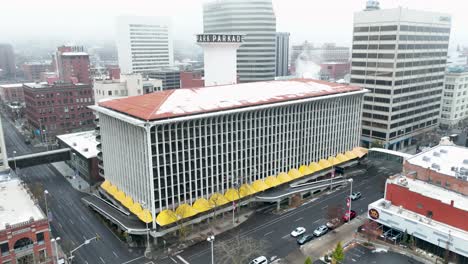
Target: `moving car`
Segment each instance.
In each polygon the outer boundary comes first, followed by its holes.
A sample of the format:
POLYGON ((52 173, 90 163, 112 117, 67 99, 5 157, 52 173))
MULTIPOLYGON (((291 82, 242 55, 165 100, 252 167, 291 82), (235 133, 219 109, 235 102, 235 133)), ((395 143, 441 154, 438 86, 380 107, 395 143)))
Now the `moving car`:
POLYGON ((291 232, 291 236, 293 237, 297 237, 305 233, 306 229, 303 227, 297 227, 296 229, 291 232))
POLYGON ((249 264, 268 264, 268 261, 266 257, 265 256, 262 256, 258 257, 251 261, 249 264))
POLYGON ((361 193, 359 192, 353 192, 350 196, 351 200, 353 200, 353 201, 358 199, 361 198, 361 193))
POLYGON ((328 227, 326 225, 322 225, 318 227, 318 228, 314 230, 313 234, 318 237, 319 237, 327 233, 328 231, 328 227))
POLYGON ((342 217, 343 222, 347 222, 355 218, 356 216, 356 212, 353 210, 349 211, 351 212, 347 211, 345 213, 342 217))
POLYGON ((298 239, 297 238, 297 243, 300 245, 302 245, 314 239, 314 235, 312 234, 306 234, 304 235, 298 239))

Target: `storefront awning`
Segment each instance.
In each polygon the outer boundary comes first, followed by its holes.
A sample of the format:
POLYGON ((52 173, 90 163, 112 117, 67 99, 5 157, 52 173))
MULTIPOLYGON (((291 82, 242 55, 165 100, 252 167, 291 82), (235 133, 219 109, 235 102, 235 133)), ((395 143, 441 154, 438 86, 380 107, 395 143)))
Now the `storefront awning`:
POLYGON ((111 183, 107 180, 106 180, 101 184, 101 188, 107 191, 108 191, 108 190, 111 185, 111 183))
POLYGON ((333 166, 335 166, 339 164, 341 162, 335 157, 331 156, 328 158, 328 162, 333 166))
POLYGON ((204 198, 198 198, 194 203, 192 207, 197 211, 200 212, 204 212, 209 210, 213 207, 211 203, 210 205, 210 202, 204 198))
POLYGON ((323 169, 317 162, 313 162, 309 164, 309 167, 312 172, 316 172, 321 170, 323 169))
POLYGON ((348 157, 349 160, 358 158, 358 156, 352 151, 346 151, 345 156, 348 157))
POLYGON ((277 180, 281 183, 285 183, 291 181, 292 179, 287 173, 283 172, 282 172, 278 174, 276 178, 277 178, 277 180))
POLYGON ((296 179, 302 177, 302 174, 296 169, 291 169, 288 173, 288 175, 292 177, 294 179, 296 179))
POLYGON ((119 190, 115 193, 114 197, 116 200, 122 203, 123 203, 124 200, 126 196, 124 192, 120 190, 119 190))
POLYGON ((224 195, 228 201, 234 201, 240 199, 240 197, 238 191, 238 190, 231 188, 227 190, 224 195))
POLYGON ((331 167, 332 167, 332 165, 328 160, 322 159, 317 163, 323 168, 321 169, 325 169, 331 167))
POLYGON ((144 210, 143 210, 137 215, 139 219, 146 223, 148 223, 152 222, 152 217, 150 212, 148 212, 150 211, 146 209, 144 210))
POLYGON ((345 162, 349 160, 349 158, 348 158, 343 154, 341 153, 336 156, 336 157, 340 162, 341 163, 345 162))
POLYGON ((169 210, 167 209, 162 211, 157 215, 156 220, 157 224, 161 226, 163 226, 176 222, 177 220, 178 219, 176 214, 171 210, 169 210))
POLYGON ((141 212, 143 210, 140 204, 136 202, 135 202, 131 208, 130 207, 130 211, 134 214, 138 216, 141 212))
POLYGON ((178 206, 175 212, 178 217, 181 218, 186 218, 191 217, 199 213, 193 208, 193 207, 188 204, 182 204, 178 206))
POLYGON ((109 191, 107 192, 113 196, 115 196, 118 190, 116 186, 111 184, 107 191, 109 191))
POLYGON ((269 188, 270 188, 264 181, 259 179, 259 180, 254 181, 252 185, 253 189, 257 191, 258 192, 264 191, 265 190, 269 188))
POLYGON ((360 158, 367 154, 368 152, 369 151, 365 148, 360 147, 356 147, 352 150, 355 155, 360 158))
POLYGON ((254 189, 248 184, 243 184, 239 189, 239 193, 241 198, 245 197, 252 194, 256 193, 255 189, 254 189))
POLYGON ((122 203, 126 208, 130 209, 133 205, 133 201, 132 197, 131 197, 128 195, 126 195, 126 196, 122 202, 122 203))
POLYGON ((308 175, 313 173, 313 171, 309 168, 310 167, 306 165, 302 165, 301 167, 300 165, 299 172, 303 175, 308 175))
POLYGON ((282 183, 274 176, 269 176, 264 179, 265 184, 269 186, 270 187, 274 187, 279 185, 282 183))
POLYGON ((215 193, 210 197, 209 201, 215 206, 220 206, 230 202, 226 199, 226 197, 219 193, 215 193))

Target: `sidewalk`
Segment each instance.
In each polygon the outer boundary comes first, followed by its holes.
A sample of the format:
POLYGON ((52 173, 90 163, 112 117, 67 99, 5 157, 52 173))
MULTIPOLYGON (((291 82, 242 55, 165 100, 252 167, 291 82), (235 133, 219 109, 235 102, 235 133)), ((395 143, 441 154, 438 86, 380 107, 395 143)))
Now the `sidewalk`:
POLYGON ((69 167, 64 161, 60 162, 51 163, 60 173, 72 186, 75 189, 82 192, 89 192, 90 190, 90 185, 83 179, 79 176, 74 176, 73 177, 74 173, 73 169, 69 167))

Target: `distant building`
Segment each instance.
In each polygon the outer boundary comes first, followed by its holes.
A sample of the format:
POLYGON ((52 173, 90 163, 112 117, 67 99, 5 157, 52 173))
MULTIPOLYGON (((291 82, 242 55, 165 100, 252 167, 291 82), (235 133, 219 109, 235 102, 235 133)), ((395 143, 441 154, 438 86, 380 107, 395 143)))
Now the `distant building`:
POLYGON ((162 90, 175 89, 181 88, 180 87, 180 72, 181 71, 176 68, 163 68, 161 69, 146 73, 146 76, 152 79, 157 79, 162 81, 162 90))
POLYGON ((276 46, 276 19, 273 7, 272 0, 240 1, 238 0, 223 0, 221 1, 210 1, 204 4, 203 9, 203 15, 204 33, 212 33, 245 34, 244 42, 237 52, 237 70, 240 82, 266 81, 275 79, 275 70, 276 62, 275 58, 276 46))
POLYGON ((41 73, 48 72, 50 72, 53 68, 50 62, 27 62, 22 65, 22 69, 24 74, 24 78, 28 81, 41 81, 41 73))
POLYGON ((2 71, 2 75, 7 78, 14 78, 16 75, 16 70, 15 57, 14 53, 13 48, 10 44, 0 44, 0 70, 2 71))
POLYGON ((452 52, 448 53, 447 62, 447 66, 450 67, 461 66, 463 67, 468 66, 468 56, 460 52, 456 51, 454 52, 452 52))
POLYGON ((55 263, 55 257, 53 254, 52 245, 47 216, 41 210, 24 183, 17 178, 10 178, 10 175, 3 173, 0 177, 0 209, 0 263, 43 263, 50 264, 55 263))
POLYGON ((201 70, 197 71, 186 71, 180 72, 180 88, 191 88, 204 87, 205 83, 203 77, 203 72, 204 71, 201 70))
POLYGON ((117 38, 116 42, 117 46, 119 65, 122 73, 144 73, 153 71, 163 67, 168 67, 173 65, 174 56, 173 48, 172 27, 169 18, 163 17, 122 16, 117 18, 117 38))
POLYGON ((100 144, 96 140, 96 135, 94 130, 86 131, 68 134, 58 135, 57 138, 60 147, 66 148, 70 148, 72 155, 71 159, 65 162, 75 171, 75 176, 81 177, 91 185, 95 184, 97 182, 102 180, 98 172, 98 158, 97 160, 98 146, 100 149, 100 144))
POLYGON ((320 64, 321 69, 321 73, 320 74, 322 78, 320 79, 324 80, 335 81, 341 79, 343 79, 350 71, 350 63, 348 62, 325 62, 320 64))
POLYGON ((468 220, 468 173, 468 149, 456 146, 444 146, 440 145, 420 153, 406 160, 403 166, 404 170, 402 174, 391 177, 386 181, 385 197, 368 205, 368 218, 383 225, 384 231, 394 229, 392 237, 396 237, 395 242, 399 243, 404 232, 413 237, 415 245, 423 248, 431 253, 443 258, 456 258, 456 263, 468 263, 468 220), (400 238, 396 235, 401 232, 400 238))
POLYGON ((26 116, 29 126, 36 136, 40 136, 42 141, 49 142, 53 140, 55 135, 73 132, 74 131, 88 130, 94 128, 94 113, 87 107, 94 104, 92 85, 86 84, 76 83, 78 84, 57 82, 53 84, 41 83, 23 84, 26 107, 26 116))
POLYGON ((123 97, 141 95, 157 91, 162 90, 162 82, 161 80, 145 78, 140 74, 120 74, 118 78, 117 74, 111 71, 110 74, 114 77, 103 79, 95 79, 93 88, 95 101, 96 103, 102 100, 107 99, 113 99, 123 97))
POLYGON ((445 84, 442 99, 442 109, 440 121, 440 125, 443 127, 456 127, 459 123, 461 121, 468 118, 468 67, 464 66, 459 66, 457 67, 448 67, 445 76, 445 84))
POLYGON ((289 75, 288 65, 289 63, 289 39, 290 33, 284 32, 277 32, 276 35, 276 76, 285 76, 289 75))
POLYGON ((351 84, 363 87, 371 91, 365 95, 363 108, 362 135, 361 139, 364 146, 368 146, 375 141, 381 141, 386 148, 395 150, 406 149, 412 144, 414 137, 438 126, 439 122, 442 94, 451 25, 451 17, 447 14, 407 9, 401 8, 364 11, 354 13, 354 26, 352 51, 351 84))
POLYGON ((59 46, 55 55, 55 65, 58 76, 62 81, 67 82, 91 84, 90 73, 90 64, 88 52, 87 54, 82 47, 61 46, 60 48, 59 46))
POLYGON ((0 84, 0 96, 1 104, 5 110, 8 116, 14 120, 18 119, 23 117, 24 113, 24 109, 25 105, 23 87, 23 83, 17 83, 13 84, 0 84))

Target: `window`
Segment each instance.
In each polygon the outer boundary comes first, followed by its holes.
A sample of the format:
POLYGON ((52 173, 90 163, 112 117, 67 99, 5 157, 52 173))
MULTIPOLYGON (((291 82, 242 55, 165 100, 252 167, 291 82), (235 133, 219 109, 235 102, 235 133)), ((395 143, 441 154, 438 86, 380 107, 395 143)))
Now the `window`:
POLYGON ((42 231, 41 233, 37 233, 36 235, 37 243, 39 244, 43 244, 44 242, 44 234, 42 231))
POLYGON ((0 244, 0 252, 2 256, 10 255, 9 254, 9 247, 8 243, 4 243, 0 244))
POLYGON ((108 91, 108 95, 111 96, 112 96, 112 91, 108 91))
POLYGON ((39 253, 39 262, 42 263, 46 261, 46 256, 47 258, 46 251, 45 249, 42 250, 40 250, 39 253))

